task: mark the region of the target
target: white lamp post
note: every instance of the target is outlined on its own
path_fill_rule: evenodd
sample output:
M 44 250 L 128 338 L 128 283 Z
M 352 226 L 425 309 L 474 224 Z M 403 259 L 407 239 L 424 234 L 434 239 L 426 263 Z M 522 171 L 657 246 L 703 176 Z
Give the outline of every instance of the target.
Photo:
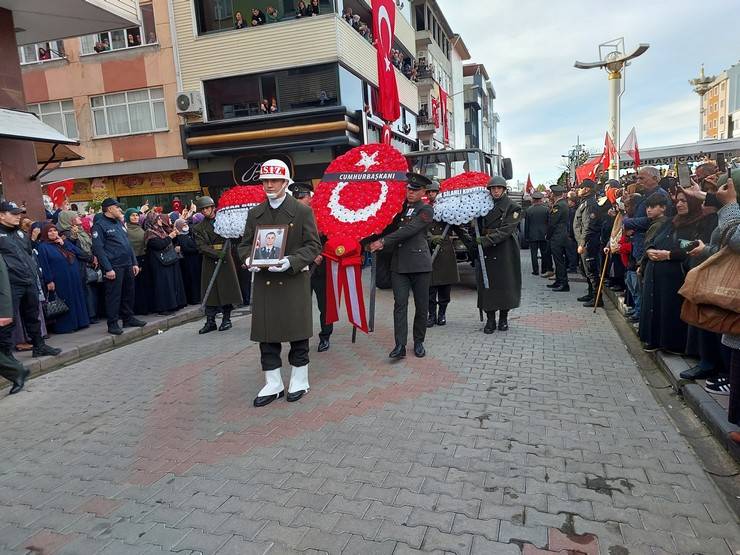
M 609 170 L 609 178 L 614 179 L 619 179 L 620 118 L 620 101 L 623 91 L 623 70 L 629 61 L 643 54 L 649 48 L 649 44 L 642 43 L 629 55 L 624 55 L 624 39 L 620 38 L 599 45 L 600 60 L 596 62 L 575 62 L 575 67 L 581 69 L 602 68 L 607 71 L 609 82 L 609 121 L 608 130 L 614 142 L 616 151 L 616 159 L 612 159 Z

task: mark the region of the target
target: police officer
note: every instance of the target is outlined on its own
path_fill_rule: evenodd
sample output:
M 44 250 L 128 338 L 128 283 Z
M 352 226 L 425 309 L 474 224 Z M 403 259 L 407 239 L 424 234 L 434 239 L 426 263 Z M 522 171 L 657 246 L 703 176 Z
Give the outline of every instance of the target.
M 0 351 L 0 375 L 12 383 L 9 394 L 15 394 L 22 390 L 30 371 L 24 367 L 21 363 L 10 354 Z M 0 328 L 7 328 L 13 325 L 13 305 L 12 292 L 8 275 L 8 269 L 2 257 L 0 257 Z
M 595 291 L 599 281 L 598 268 L 598 260 L 600 248 L 600 236 L 604 218 L 596 197 L 596 182 L 586 178 L 579 186 L 578 193 L 581 202 L 576 212 L 577 222 L 574 218 L 573 228 L 579 239 L 577 251 L 581 259 L 581 264 L 588 286 L 587 294 L 577 299 L 587 307 L 594 307 Z
M 19 227 L 22 210 L 13 202 L 4 201 L 0 203 L 0 254 L 6 263 L 12 298 L 12 312 L 19 313 L 33 344 L 33 357 L 58 355 L 62 350 L 46 345 L 42 337 L 39 316 L 39 292 L 38 265 L 33 257 L 31 241 Z M 0 327 L 0 350 L 6 357 L 15 360 L 13 354 L 14 344 L 12 333 L 15 324 L 11 323 Z
M 546 286 L 557 292 L 565 292 L 570 290 L 567 271 L 568 227 L 569 215 L 567 202 L 565 198 L 565 188 L 559 185 L 553 185 L 550 189 L 552 193 L 552 206 L 549 213 L 547 235 L 555 267 L 555 282 Z
M 214 226 L 216 214 L 215 203 L 211 197 L 203 196 L 195 200 L 196 208 L 204 215 L 204 219 L 198 224 L 193 227 L 193 234 L 199 251 L 203 258 L 201 269 L 201 298 L 205 294 L 219 260 L 224 260 L 208 297 L 205 301 L 205 309 L 206 321 L 203 327 L 199 330 L 199 334 L 205 334 L 216 330 L 223 331 L 231 329 L 231 314 L 234 305 L 238 305 L 242 303 L 241 291 L 234 261 L 230 250 L 224 248 L 226 240 L 215 232 Z M 216 327 L 216 316 L 218 312 L 222 312 L 222 320 L 220 326 Z
M 446 310 L 449 303 L 452 285 L 460 282 L 456 255 L 453 242 L 449 232 L 453 231 L 459 235 L 466 234 L 457 226 L 451 226 L 447 236 L 443 237 L 446 223 L 433 221 L 428 229 L 427 238 L 432 252 L 439 246 L 439 252 L 433 262 L 431 281 L 429 289 L 429 313 L 426 327 L 431 327 L 435 325 L 446 326 Z M 439 182 L 433 179 L 427 190 L 427 197 L 432 207 L 439 192 Z
M 433 219 L 433 209 L 422 200 L 432 180 L 423 175 L 410 172 L 407 176 L 407 196 L 402 211 L 382 234 L 381 238 L 371 242 L 368 249 L 372 252 L 383 250 L 392 252 L 391 267 L 391 279 L 394 296 L 394 324 L 395 346 L 388 357 L 396 359 L 405 357 L 408 332 L 407 317 L 409 292 L 413 291 L 415 310 L 413 326 L 414 354 L 418 357 L 425 357 L 424 341 L 426 329 L 429 301 L 429 289 L 432 267 L 431 256 L 426 237 L 427 230 Z
M 531 194 L 532 204 L 525 212 L 525 237 L 529 245 L 532 267 L 532 275 L 540 275 L 540 259 L 541 261 L 541 273 L 545 274 L 552 271 L 552 258 L 548 243 L 545 239 L 547 231 L 547 225 L 549 210 L 547 206 L 543 203 L 544 195 L 541 191 L 536 191 Z M 537 257 L 539 252 L 540 258 Z
M 325 319 L 326 313 L 326 266 L 323 255 L 319 254 L 315 259 L 310 268 L 311 276 L 310 282 L 312 291 L 315 294 L 320 315 L 320 325 L 319 342 L 317 352 L 323 352 L 328 351 L 330 347 L 330 337 L 333 331 L 333 324 L 327 324 Z M 311 202 L 314 189 L 312 183 L 296 182 L 289 186 L 289 189 L 296 200 L 305 205 L 311 207 Z M 322 247 L 322 251 L 326 241 L 326 237 L 320 236 Z
M 135 288 L 134 279 L 140 269 L 126 230 L 123 225 L 123 212 L 117 200 L 109 197 L 102 201 L 102 213 L 95 216 L 92 228 L 92 239 L 93 253 L 97 257 L 105 278 L 105 297 L 108 332 L 113 335 L 121 335 L 123 331 L 119 324 L 119 315 L 123 322 L 123 327 L 143 327 L 147 323 L 133 316 Z

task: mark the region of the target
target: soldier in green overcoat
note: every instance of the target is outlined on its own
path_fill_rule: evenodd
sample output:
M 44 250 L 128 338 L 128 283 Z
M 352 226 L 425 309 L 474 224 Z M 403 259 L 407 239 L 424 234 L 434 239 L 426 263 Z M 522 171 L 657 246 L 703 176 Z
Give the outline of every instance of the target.
M 230 250 L 225 248 L 226 239 L 216 233 L 214 226 L 216 211 L 215 203 L 211 197 L 203 196 L 195 201 L 196 207 L 204 216 L 203 221 L 193 227 L 192 231 L 197 247 L 203 258 L 201 273 L 201 297 L 204 296 L 219 260 L 223 257 L 223 262 L 213 287 L 205 302 L 206 324 L 199 330 L 199 334 L 204 334 L 216 330 L 216 316 L 218 312 L 222 312 L 222 322 L 218 328 L 220 332 L 230 329 L 232 325 L 230 317 L 234 305 L 242 304 L 241 292 L 234 262 Z
M 288 402 L 296 401 L 308 392 L 309 339 L 313 334 L 312 303 L 309 268 L 321 251 L 321 245 L 312 210 L 287 193 L 287 188 L 292 182 L 287 164 L 279 160 L 269 160 L 261 165 L 260 176 L 268 200 L 249 211 L 243 237 L 238 249 L 239 257 L 255 275 L 251 335 L 252 340 L 260 343 L 261 364 L 265 377 L 265 385 L 254 400 L 254 406 L 261 407 L 285 395 L 281 372 L 281 343 L 290 342 L 289 362 L 292 368 L 287 397 Z M 256 267 L 251 259 L 257 226 L 288 226 L 284 239 L 284 254 L 270 267 Z

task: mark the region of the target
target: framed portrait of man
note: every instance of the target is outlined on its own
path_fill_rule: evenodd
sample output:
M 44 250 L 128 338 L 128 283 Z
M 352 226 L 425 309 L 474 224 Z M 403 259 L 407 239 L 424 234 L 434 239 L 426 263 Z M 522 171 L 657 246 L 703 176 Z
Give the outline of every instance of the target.
M 275 266 L 280 259 L 284 257 L 286 246 L 286 242 L 289 225 L 258 225 L 256 228 L 254 242 L 252 248 L 251 265 L 259 267 L 264 267 Z

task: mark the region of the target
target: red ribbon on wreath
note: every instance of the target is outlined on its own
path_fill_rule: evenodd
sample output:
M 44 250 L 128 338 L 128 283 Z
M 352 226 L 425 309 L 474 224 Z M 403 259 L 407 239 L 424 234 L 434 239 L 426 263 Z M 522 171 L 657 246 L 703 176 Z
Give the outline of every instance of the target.
M 407 162 L 404 156 L 396 149 L 387 144 L 369 144 L 354 148 L 331 162 L 316 190 L 312 202 L 318 228 L 327 239 L 323 254 L 327 264 L 327 296 L 326 323 L 338 322 L 341 301 L 344 296 L 349 321 L 356 327 L 367 334 L 368 330 L 361 277 L 361 240 L 384 230 L 401 209 L 405 198 Z

